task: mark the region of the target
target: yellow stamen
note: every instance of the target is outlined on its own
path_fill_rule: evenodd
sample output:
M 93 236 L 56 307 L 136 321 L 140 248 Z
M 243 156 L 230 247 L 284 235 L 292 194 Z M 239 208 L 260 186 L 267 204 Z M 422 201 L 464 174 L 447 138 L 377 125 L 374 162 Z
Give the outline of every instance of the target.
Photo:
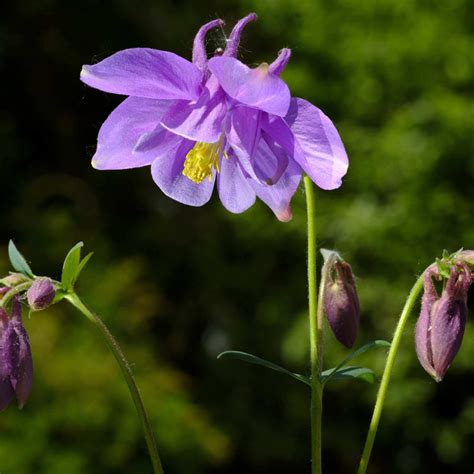
M 222 149 L 223 141 L 222 136 L 217 142 L 213 143 L 197 142 L 191 150 L 187 153 L 184 164 L 184 168 L 182 174 L 197 184 L 201 183 L 207 176 L 210 182 L 212 180 L 212 172 L 213 168 L 219 173 L 220 171 L 219 160 Z

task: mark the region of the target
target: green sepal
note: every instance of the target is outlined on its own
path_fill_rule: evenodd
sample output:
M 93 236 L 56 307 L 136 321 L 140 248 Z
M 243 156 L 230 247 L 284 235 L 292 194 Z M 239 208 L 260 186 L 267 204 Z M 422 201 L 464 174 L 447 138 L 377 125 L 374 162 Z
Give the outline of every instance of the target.
M 311 386 L 311 382 L 310 378 L 300 374 L 294 373 L 278 365 L 249 353 L 238 351 L 226 351 L 221 353 L 217 356 L 217 360 L 226 357 L 241 360 L 253 364 L 262 366 L 287 375 L 307 385 Z
M 324 385 L 327 382 L 329 378 L 334 381 L 338 381 L 357 378 L 365 381 L 372 384 L 377 381 L 377 377 L 374 371 L 368 368 L 355 366 L 348 366 L 337 370 L 335 373 L 333 368 L 322 372 L 321 376 L 321 380 Z
M 63 266 L 61 280 L 61 286 L 64 291 L 68 292 L 72 290 L 76 282 L 79 275 L 93 254 L 91 251 L 81 262 L 81 249 L 84 245 L 83 242 L 78 242 L 68 253 L 64 261 Z
M 23 256 L 18 250 L 12 240 L 10 240 L 8 246 L 8 253 L 11 264 L 14 269 L 22 274 L 31 278 L 34 278 L 34 275 L 29 265 L 26 260 Z

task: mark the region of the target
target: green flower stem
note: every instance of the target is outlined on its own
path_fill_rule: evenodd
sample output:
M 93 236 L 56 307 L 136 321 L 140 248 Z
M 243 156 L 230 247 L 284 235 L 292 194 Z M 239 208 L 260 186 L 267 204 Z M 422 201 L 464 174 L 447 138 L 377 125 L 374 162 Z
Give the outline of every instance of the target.
M 34 281 L 28 281 L 26 282 L 18 285 L 10 289 L 3 297 L 0 301 L 0 307 L 3 308 L 9 303 L 14 296 L 23 292 L 29 289 L 33 282 Z
M 423 273 L 417 280 L 410 292 L 398 322 L 388 354 L 373 413 L 362 456 L 359 464 L 358 474 L 365 474 L 367 469 L 371 453 L 381 416 L 397 353 L 399 348 L 406 323 L 423 287 Z
M 311 371 L 311 425 L 312 439 L 311 446 L 312 468 L 312 474 L 321 474 L 322 470 L 321 455 L 321 430 L 322 408 L 322 386 L 321 382 L 322 362 L 322 351 L 320 345 L 322 341 L 322 321 L 318 321 L 317 288 L 317 274 L 316 257 L 317 253 L 316 242 L 315 213 L 315 200 L 312 180 L 308 176 L 304 176 L 304 181 L 306 194 L 307 216 L 308 248 L 308 289 L 309 311 L 310 343 Z
M 117 342 L 104 323 L 96 314 L 89 310 L 75 293 L 71 293 L 64 297 L 77 309 L 93 323 L 94 323 L 104 337 L 108 345 L 120 367 L 127 384 L 137 412 L 142 424 L 147 445 L 155 474 L 162 474 L 164 473 L 160 459 L 154 433 L 140 393 L 134 378 L 130 365 Z

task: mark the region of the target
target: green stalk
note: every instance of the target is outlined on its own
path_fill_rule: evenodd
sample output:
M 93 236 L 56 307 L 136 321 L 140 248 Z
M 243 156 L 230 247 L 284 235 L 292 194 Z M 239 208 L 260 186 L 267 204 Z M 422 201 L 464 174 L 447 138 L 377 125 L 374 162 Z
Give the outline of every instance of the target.
M 312 180 L 308 176 L 304 176 L 304 181 L 306 194 L 307 216 L 308 248 L 308 290 L 309 312 L 310 344 L 311 374 L 311 426 L 312 440 L 311 444 L 312 474 L 321 474 L 322 470 L 321 455 L 321 444 L 322 394 L 321 374 L 322 370 L 322 347 L 320 347 L 322 340 L 322 319 L 318 322 L 317 272 L 316 257 L 317 253 L 316 240 L 315 211 L 315 200 Z
M 415 304 L 423 287 L 423 274 L 417 280 L 410 292 L 398 322 L 387 358 L 374 409 L 362 456 L 361 457 L 358 474 L 365 474 L 367 469 L 374 442 L 381 416 L 397 353 L 398 352 L 402 336 L 406 323 Z
M 155 474 L 162 474 L 164 473 L 159 455 L 154 433 L 140 393 L 132 372 L 130 365 L 117 342 L 104 323 L 96 314 L 89 310 L 85 304 L 79 298 L 75 292 L 64 296 L 69 302 L 93 323 L 99 330 L 106 341 L 121 369 L 123 375 L 127 384 L 137 412 L 142 424 L 147 445 Z

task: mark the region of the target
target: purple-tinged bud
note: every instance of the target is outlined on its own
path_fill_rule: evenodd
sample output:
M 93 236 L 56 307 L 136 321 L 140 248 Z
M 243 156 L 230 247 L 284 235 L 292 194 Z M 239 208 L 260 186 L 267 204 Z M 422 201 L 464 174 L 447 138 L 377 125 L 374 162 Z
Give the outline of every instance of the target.
M 474 267 L 474 250 L 462 250 L 457 256 L 457 260 L 460 262 L 466 263 L 468 265 L 472 267 Z
M 467 297 L 469 288 L 472 282 L 471 271 L 467 265 L 461 263 L 451 267 L 450 275 L 440 297 L 437 292 L 432 278 L 441 279 L 437 266 L 432 264 L 425 272 L 424 281 L 424 293 L 422 299 L 420 315 L 417 322 L 415 336 L 415 341 L 417 356 L 422 366 L 437 382 L 441 381 L 460 348 L 467 319 Z
M 27 300 L 30 307 L 32 311 L 39 311 L 47 308 L 52 302 L 55 296 L 55 288 L 52 282 L 48 277 L 42 277 L 35 280 L 27 292 Z
M 17 298 L 13 298 L 12 317 L 9 319 L 7 313 L 1 308 L 0 313 L 0 410 L 2 410 L 16 397 L 20 410 L 25 404 L 31 391 L 33 376 L 33 367 L 31 351 L 28 336 L 22 322 L 21 311 L 21 304 Z
M 328 269 L 327 281 L 324 293 L 324 305 L 327 317 L 331 328 L 337 340 L 347 347 L 352 347 L 356 339 L 360 318 L 360 307 L 354 279 L 351 267 L 348 263 L 338 259 L 332 263 Z
M 26 282 L 30 279 L 24 275 L 20 273 L 10 273 L 9 275 L 1 279 L 0 282 L 1 283 L 7 287 L 11 288 Z

